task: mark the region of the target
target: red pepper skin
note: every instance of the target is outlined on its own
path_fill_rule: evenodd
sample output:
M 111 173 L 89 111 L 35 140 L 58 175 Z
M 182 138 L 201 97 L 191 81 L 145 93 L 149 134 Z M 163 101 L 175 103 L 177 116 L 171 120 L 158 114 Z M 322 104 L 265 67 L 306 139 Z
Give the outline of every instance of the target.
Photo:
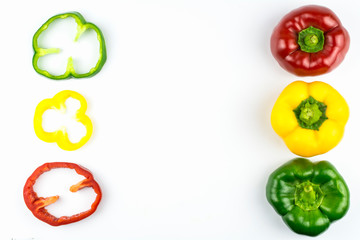
M 301 7 L 292 11 L 283 17 L 279 24 L 275 28 L 271 37 L 271 52 L 280 65 L 286 70 L 298 76 L 315 76 L 330 72 L 342 62 L 349 48 L 350 40 L 348 33 L 341 23 L 337 16 L 329 9 L 325 7 L 313 5 Z M 314 53 L 309 53 L 301 50 L 298 41 L 298 33 L 311 26 L 319 29 L 324 32 L 324 45 L 322 50 Z
M 61 162 L 52 162 L 50 163 L 46 163 L 36 169 L 32 174 L 27 180 L 25 184 L 23 192 L 24 200 L 26 205 L 35 217 L 53 226 L 58 226 L 68 224 L 79 221 L 89 216 L 96 211 L 102 197 L 101 189 L 98 184 L 94 179 L 92 174 L 84 168 L 78 165 L 73 163 Z M 90 209 L 86 211 L 70 216 L 62 216 L 58 218 L 50 214 L 45 208 L 47 206 L 55 202 L 60 196 L 55 196 L 43 198 L 44 197 L 38 197 L 36 193 L 33 188 L 39 176 L 48 171 L 56 168 L 66 168 L 73 169 L 80 175 L 84 176 L 86 178 L 79 183 L 70 187 L 70 192 L 75 192 L 83 188 L 88 187 L 92 187 L 97 195 L 95 200 L 92 204 Z

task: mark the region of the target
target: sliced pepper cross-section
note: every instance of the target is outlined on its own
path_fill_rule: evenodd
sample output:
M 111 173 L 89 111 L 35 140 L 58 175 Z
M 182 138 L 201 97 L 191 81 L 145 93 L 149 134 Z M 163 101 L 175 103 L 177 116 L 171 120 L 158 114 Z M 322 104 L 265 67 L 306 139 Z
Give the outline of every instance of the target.
M 91 77 L 99 72 L 103 66 L 106 60 L 106 50 L 104 37 L 101 31 L 97 26 L 92 23 L 86 22 L 82 15 L 77 12 L 70 12 L 68 13 L 60 14 L 52 17 L 43 24 L 37 31 L 34 35 L 33 40 L 33 50 L 34 48 L 33 65 L 35 71 L 42 75 L 51 79 L 58 80 L 67 79 L 72 77 L 77 78 Z M 97 40 L 99 44 L 99 49 L 93 49 L 92 51 L 98 52 L 98 59 L 94 65 L 84 72 L 80 72 L 76 69 L 77 63 L 77 59 L 74 59 L 73 56 L 69 56 L 66 60 L 66 68 L 63 73 L 57 74 L 54 73 L 42 66 L 40 66 L 40 59 L 51 54 L 59 54 L 63 49 L 58 48 L 58 46 L 47 46 L 41 43 L 40 39 L 45 38 L 46 34 L 45 34 L 49 27 L 53 26 L 57 27 L 56 22 L 60 20 L 70 19 L 68 18 L 73 18 L 77 26 L 73 36 L 70 36 L 74 42 L 78 42 L 82 37 L 86 35 L 85 33 L 93 30 L 96 34 Z
M 45 99 L 40 102 L 36 108 L 35 112 L 34 121 L 34 129 L 36 134 L 38 138 L 46 142 L 52 143 L 56 142 L 61 149 L 71 151 L 78 149 L 84 145 L 90 138 L 92 134 L 93 130 L 93 126 L 91 121 L 89 117 L 85 114 L 87 107 L 87 103 L 84 97 L 77 92 L 68 90 L 64 90 L 55 95 L 54 97 L 49 99 Z M 80 102 L 80 108 L 78 109 L 73 117 L 73 119 L 85 126 L 86 134 L 78 142 L 74 143 L 70 141 L 68 134 L 65 127 L 63 127 L 57 130 L 52 132 L 48 132 L 44 130 L 43 125 L 43 115 L 45 111 L 52 109 L 62 112 L 66 112 L 66 108 L 65 101 L 69 98 L 74 98 Z
M 23 195 L 24 199 L 26 205 L 36 218 L 53 226 L 58 226 L 68 224 L 79 221 L 89 216 L 95 212 L 99 204 L 102 197 L 101 189 L 98 184 L 95 180 L 91 172 L 80 166 L 76 164 L 67 162 L 49 162 L 51 163 L 46 163 L 37 168 L 27 180 L 24 187 L 23 191 Z M 96 197 L 89 210 L 70 216 L 66 216 L 56 217 L 47 211 L 46 206 L 55 203 L 59 198 L 59 196 L 43 197 L 38 197 L 38 196 L 34 189 L 34 186 L 38 178 L 44 173 L 57 168 L 66 168 L 75 170 L 77 174 L 84 176 L 84 179 L 78 183 L 71 186 L 69 190 L 72 192 L 76 192 L 84 188 L 88 187 L 93 188 L 94 192 L 96 193 Z

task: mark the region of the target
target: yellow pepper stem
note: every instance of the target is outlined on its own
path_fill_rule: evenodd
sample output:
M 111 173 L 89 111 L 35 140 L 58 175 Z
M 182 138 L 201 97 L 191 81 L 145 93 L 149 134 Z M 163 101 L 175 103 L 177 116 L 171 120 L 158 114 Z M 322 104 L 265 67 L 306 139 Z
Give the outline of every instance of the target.
M 319 128 L 322 124 L 327 118 L 325 114 L 327 106 L 323 103 L 318 101 L 312 97 L 310 95 L 310 97 L 304 100 L 299 104 L 297 108 L 293 110 L 300 126 L 301 127 L 306 129 L 319 130 Z
M 311 104 L 308 102 L 306 102 L 305 107 L 304 105 L 301 109 L 301 112 L 299 117 L 301 121 L 305 122 L 307 125 L 311 125 L 315 123 L 319 120 L 322 115 L 322 113 L 319 109 L 319 106 L 315 103 Z

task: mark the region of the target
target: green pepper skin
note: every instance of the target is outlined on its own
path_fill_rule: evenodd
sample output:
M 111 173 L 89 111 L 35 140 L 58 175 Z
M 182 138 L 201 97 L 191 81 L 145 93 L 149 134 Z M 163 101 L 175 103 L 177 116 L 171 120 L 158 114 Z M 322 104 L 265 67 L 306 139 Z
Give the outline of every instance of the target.
M 350 197 L 348 188 L 344 180 L 332 164 L 326 161 L 322 161 L 313 163 L 307 159 L 301 158 L 296 158 L 283 165 L 273 172 L 269 177 L 266 188 L 266 197 L 277 213 L 282 216 L 284 221 L 294 232 L 310 236 L 316 236 L 325 231 L 330 225 L 330 223 L 343 217 L 349 209 L 349 199 Z
M 67 13 L 59 14 L 52 17 L 45 22 L 37 31 L 34 35 L 33 40 L 33 44 L 34 54 L 32 62 L 34 67 L 35 71 L 42 75 L 51 79 L 58 80 L 62 80 L 67 79 L 72 77 L 76 78 L 80 78 L 91 77 L 98 73 L 101 69 L 105 63 L 107 58 L 106 51 L 105 40 L 103 35 L 100 29 L 95 25 L 86 21 L 80 13 L 76 12 L 69 12 Z M 48 49 L 44 49 L 38 46 L 38 39 L 42 32 L 46 30 L 53 21 L 57 19 L 63 19 L 69 17 L 74 18 L 77 24 L 77 35 L 74 40 L 75 42 L 80 37 L 82 33 L 88 29 L 92 29 L 96 32 L 99 43 L 100 43 L 99 52 L 100 53 L 98 62 L 89 72 L 81 74 L 76 73 L 73 67 L 73 61 L 71 57 L 68 60 L 67 68 L 65 73 L 61 75 L 51 75 L 48 71 L 38 68 L 38 59 L 43 56 L 49 54 L 53 54 L 59 52 L 59 49 L 54 48 Z

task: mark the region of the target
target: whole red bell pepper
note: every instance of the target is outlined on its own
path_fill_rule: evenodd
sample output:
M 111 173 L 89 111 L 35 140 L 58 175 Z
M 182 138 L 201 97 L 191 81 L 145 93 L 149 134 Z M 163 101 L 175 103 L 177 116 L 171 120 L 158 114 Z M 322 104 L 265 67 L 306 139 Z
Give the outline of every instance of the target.
M 92 174 L 87 170 L 77 164 L 65 162 L 52 162 L 50 163 L 46 163 L 36 169 L 28 179 L 25 184 L 23 192 L 24 200 L 27 206 L 34 216 L 43 221 L 53 226 L 57 226 L 71 223 L 79 221 L 89 216 L 95 212 L 100 201 L 102 197 L 101 189 L 98 184 L 94 179 Z M 49 213 L 45 208 L 47 206 L 55 202 L 59 199 L 59 196 L 43 197 L 38 197 L 36 192 L 34 191 L 33 187 L 37 180 L 43 173 L 56 168 L 65 168 L 74 169 L 76 173 L 85 177 L 85 179 L 76 184 L 71 186 L 70 189 L 71 192 L 76 192 L 86 187 L 92 187 L 95 193 L 96 193 L 96 197 L 89 210 L 70 216 L 62 216 L 58 218 Z
M 279 24 L 275 28 L 271 37 L 271 50 L 273 55 L 281 67 L 294 74 L 300 76 L 314 76 L 330 72 L 342 62 L 349 48 L 350 39 L 348 33 L 341 23 L 337 16 L 329 9 L 325 7 L 313 5 L 309 5 L 298 8 L 292 11 L 283 17 Z

